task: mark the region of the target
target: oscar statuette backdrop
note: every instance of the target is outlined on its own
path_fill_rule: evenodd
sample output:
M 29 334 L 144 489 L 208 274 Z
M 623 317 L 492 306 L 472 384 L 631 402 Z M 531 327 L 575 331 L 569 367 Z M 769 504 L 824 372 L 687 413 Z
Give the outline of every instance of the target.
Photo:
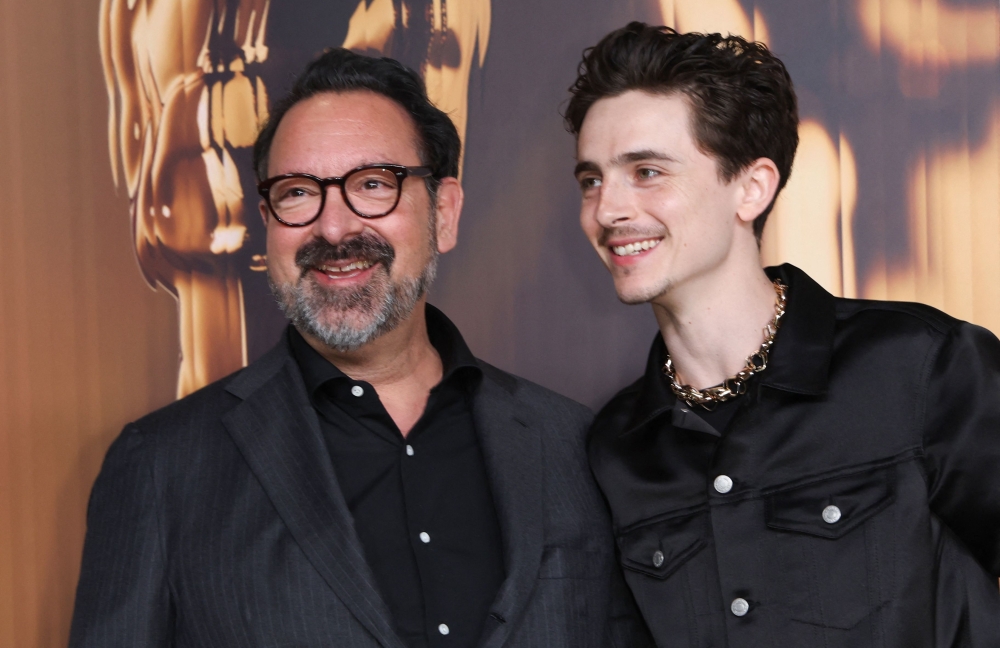
M 466 204 L 458 249 L 443 257 L 430 300 L 457 322 L 473 351 L 483 359 L 596 407 L 641 371 L 656 326 L 647 307 L 624 307 L 577 225 L 579 193 L 572 176 L 574 145 L 559 116 L 583 49 L 634 18 L 683 30 L 730 32 L 767 43 L 789 66 L 801 102 L 801 142 L 791 179 L 764 234 L 764 263 L 795 262 L 838 296 L 923 301 L 1000 333 L 1000 3 L 991 0 L 506 0 L 0 0 L 0 474 L 0 648 L 65 646 L 78 572 L 88 494 L 109 444 L 125 423 L 238 369 L 274 345 L 285 323 L 267 289 L 265 252 L 249 150 L 272 102 L 312 57 L 331 45 L 396 57 L 422 74 L 434 101 L 451 115 L 463 137 Z

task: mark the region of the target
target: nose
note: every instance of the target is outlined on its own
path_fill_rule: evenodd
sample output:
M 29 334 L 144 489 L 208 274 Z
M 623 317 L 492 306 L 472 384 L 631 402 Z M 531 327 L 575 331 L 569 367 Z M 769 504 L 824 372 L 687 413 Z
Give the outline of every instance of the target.
M 635 210 L 628 187 L 611 173 L 603 180 L 595 210 L 595 217 L 599 224 L 605 228 L 610 228 L 623 225 L 634 218 Z
M 345 201 L 339 186 L 334 185 L 326 187 L 326 195 L 323 208 L 319 216 L 311 226 L 316 236 L 321 237 L 331 244 L 336 245 L 361 233 L 365 226 L 364 219 L 352 211 Z

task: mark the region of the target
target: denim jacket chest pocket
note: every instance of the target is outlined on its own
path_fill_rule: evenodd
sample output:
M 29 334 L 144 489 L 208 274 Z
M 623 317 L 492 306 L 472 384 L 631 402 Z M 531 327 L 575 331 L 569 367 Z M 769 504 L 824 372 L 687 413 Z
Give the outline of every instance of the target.
M 771 492 L 765 496 L 765 523 L 770 532 L 768 541 L 782 568 L 775 574 L 773 594 L 775 601 L 788 609 L 789 618 L 799 622 L 831 629 L 850 630 L 874 611 L 890 600 L 895 573 L 892 534 L 895 493 L 895 466 L 889 466 L 821 480 Z
M 624 569 L 643 574 L 659 580 L 667 579 L 693 556 L 706 546 L 702 521 L 696 513 L 668 518 L 644 524 L 619 535 L 619 547 Z
M 707 507 L 696 511 L 662 516 L 641 522 L 618 533 L 617 539 L 624 575 L 646 622 L 655 637 L 668 637 L 679 645 L 697 646 L 714 645 L 708 638 L 724 636 L 716 618 L 722 606 L 711 538 L 709 514 Z

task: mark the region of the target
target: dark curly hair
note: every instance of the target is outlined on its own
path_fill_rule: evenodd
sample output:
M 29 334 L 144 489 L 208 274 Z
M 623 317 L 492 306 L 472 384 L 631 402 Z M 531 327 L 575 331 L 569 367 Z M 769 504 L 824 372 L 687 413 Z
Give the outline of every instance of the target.
M 790 174 L 798 142 L 798 121 L 797 102 L 790 77 L 783 63 L 762 44 L 731 35 L 688 33 L 681 34 L 668 27 L 634 22 L 607 35 L 595 46 L 585 50 L 564 116 L 567 129 L 577 136 L 589 109 L 598 100 L 636 90 L 660 94 L 681 93 L 688 99 L 693 115 L 692 132 L 698 146 L 717 161 L 720 177 L 727 183 L 759 158 L 768 158 L 774 162 L 780 174 L 778 193 L 785 185 Z M 766 219 L 774 204 L 773 200 L 752 225 L 755 236 L 760 239 Z
M 341 48 L 334 48 L 326 51 L 310 63 L 306 69 L 296 80 L 290 92 L 273 106 L 269 118 L 258 134 L 253 150 L 253 165 L 258 181 L 267 179 L 268 156 L 277 129 L 285 114 L 296 104 L 320 93 L 365 90 L 380 94 L 396 102 L 413 118 L 420 141 L 420 156 L 422 164 L 432 169 L 432 176 L 426 179 L 428 188 L 433 196 L 442 177 L 458 177 L 461 148 L 461 142 L 454 124 L 446 114 L 432 104 L 428 98 L 425 85 L 419 75 L 394 59 L 369 57 Z

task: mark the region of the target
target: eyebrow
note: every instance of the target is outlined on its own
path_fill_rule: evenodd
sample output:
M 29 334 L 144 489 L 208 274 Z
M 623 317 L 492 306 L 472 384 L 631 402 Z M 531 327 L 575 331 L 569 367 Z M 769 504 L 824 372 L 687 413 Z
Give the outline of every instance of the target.
M 626 152 L 618 155 L 611 160 L 611 166 L 618 167 L 637 162 L 652 160 L 656 160 L 665 162 L 676 163 L 677 159 L 664 153 L 650 149 Z M 574 170 L 574 175 L 578 175 L 583 172 L 599 172 L 600 168 L 596 163 L 589 161 L 581 161 L 576 166 Z
M 612 166 L 623 166 L 630 163 L 638 162 L 648 160 L 655 160 L 669 162 L 677 162 L 677 159 L 664 153 L 650 149 L 634 151 L 623 153 L 612 159 Z

